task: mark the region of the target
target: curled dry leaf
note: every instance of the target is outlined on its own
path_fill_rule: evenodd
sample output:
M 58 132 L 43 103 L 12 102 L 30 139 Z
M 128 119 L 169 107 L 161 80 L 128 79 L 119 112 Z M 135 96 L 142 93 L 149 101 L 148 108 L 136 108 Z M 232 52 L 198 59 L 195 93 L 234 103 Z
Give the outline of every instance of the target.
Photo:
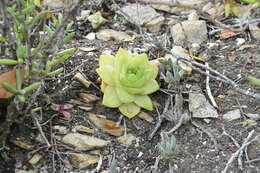
M 89 103 L 99 100 L 99 97 L 96 96 L 92 94 L 84 93 L 79 93 L 79 95 L 83 100 L 85 103 Z
M 116 124 L 117 123 L 109 120 L 108 120 L 102 116 L 90 113 L 89 112 L 88 116 L 93 123 L 99 128 L 108 133 L 114 136 L 121 136 L 124 132 L 124 128 Z
M 0 75 L 0 98 L 4 99 L 9 98 L 13 96 L 13 93 L 11 93 L 5 90 L 2 86 L 3 83 L 6 82 L 12 86 L 14 88 L 16 88 L 16 74 L 15 76 L 16 69 L 15 69 L 13 70 L 12 70 L 8 72 L 4 73 Z M 22 78 L 22 82 L 24 78 L 24 70 L 22 69 L 20 69 L 21 76 Z

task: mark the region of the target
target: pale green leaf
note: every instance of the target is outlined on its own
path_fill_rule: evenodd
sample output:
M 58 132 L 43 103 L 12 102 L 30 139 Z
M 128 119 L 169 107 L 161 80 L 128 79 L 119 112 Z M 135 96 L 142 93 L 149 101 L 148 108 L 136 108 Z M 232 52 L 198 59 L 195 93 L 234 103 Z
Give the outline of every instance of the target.
M 116 89 L 117 95 L 118 95 L 121 102 L 126 103 L 130 103 L 134 101 L 135 99 L 135 95 L 128 93 L 125 89 L 121 87 L 117 87 Z
M 152 101 L 149 96 L 145 95 L 137 95 L 135 98 L 134 104 L 135 103 L 139 106 L 143 108 L 151 111 L 153 110 L 153 106 Z
M 119 98 L 114 87 L 110 86 L 107 86 L 105 89 L 104 95 L 103 98 L 102 104 L 108 107 L 114 108 L 119 107 L 122 103 Z
M 102 80 L 107 84 L 114 86 L 115 82 L 113 77 L 115 70 L 113 66 L 109 65 L 105 65 L 101 67 L 96 69 L 96 71 Z
M 119 108 L 119 109 L 121 113 L 129 118 L 131 118 L 138 114 L 140 111 L 140 107 L 134 103 L 128 103 L 126 104 L 122 104 Z
M 115 57 L 112 55 L 101 55 L 99 59 L 99 65 L 100 67 L 104 65 L 114 65 Z
M 146 85 L 142 87 L 143 93 L 145 95 L 150 94 L 158 90 L 159 90 L 159 86 L 156 80 L 151 80 L 147 83 L 146 84 Z

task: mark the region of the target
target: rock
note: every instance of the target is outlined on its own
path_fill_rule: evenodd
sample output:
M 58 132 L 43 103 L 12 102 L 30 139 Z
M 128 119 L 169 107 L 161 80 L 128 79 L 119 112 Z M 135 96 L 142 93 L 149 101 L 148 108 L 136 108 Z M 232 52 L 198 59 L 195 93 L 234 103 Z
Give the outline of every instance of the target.
M 91 121 L 99 128 L 104 131 L 110 134 L 110 135 L 117 136 L 122 136 L 125 130 L 122 126 L 117 125 L 116 122 L 115 122 L 108 120 L 101 115 L 98 115 L 90 113 L 89 112 L 88 116 Z
M 185 40 L 185 35 L 182 27 L 180 23 L 176 23 L 178 24 L 173 25 L 170 30 L 171 31 L 171 35 L 173 40 L 175 44 L 180 46 L 184 46 Z
M 96 33 L 91 32 L 89 33 L 85 36 L 86 39 L 91 40 L 95 40 L 96 37 Z
M 192 88 L 196 90 L 190 93 L 189 94 L 189 109 L 191 113 L 192 111 L 192 117 L 197 118 L 217 118 L 218 116 L 218 114 L 215 108 L 209 103 L 204 95 L 201 90 L 198 86 L 193 86 Z
M 172 53 L 180 56 L 187 59 L 187 60 L 191 60 L 191 58 L 186 50 L 187 49 L 185 49 L 180 46 L 173 46 L 173 48 L 171 50 Z M 191 74 L 192 70 L 192 68 L 185 64 L 181 62 L 179 62 L 179 64 L 182 69 L 187 74 Z M 173 62 L 177 61 L 177 57 L 171 55 L 172 60 Z
M 201 47 L 200 46 L 200 45 L 196 43 L 192 43 L 191 48 L 192 53 L 197 53 Z
M 130 37 L 129 35 L 125 33 L 120 31 L 116 31 L 111 29 L 102 29 L 104 30 L 100 30 L 97 34 L 96 32 L 96 35 L 98 39 L 106 41 L 111 40 L 123 40 Z
M 238 38 L 236 39 L 237 43 L 237 46 L 240 46 L 245 43 L 246 40 L 242 38 Z
M 78 15 L 76 18 L 78 20 L 86 20 L 89 16 L 91 11 L 89 10 L 82 10 L 79 17 Z
M 34 167 L 36 167 L 39 162 L 42 158 L 43 156 L 39 154 L 37 154 L 33 155 L 33 156 L 28 162 Z
M 185 21 L 181 23 L 182 25 L 183 30 L 185 34 L 186 38 L 189 43 L 195 43 L 200 44 L 206 40 L 207 40 L 207 29 L 206 22 L 202 20 L 198 20 L 196 21 Z
M 235 109 L 237 110 L 233 110 L 228 112 L 223 115 L 223 119 L 227 120 L 228 121 L 236 120 L 237 119 L 241 118 L 241 114 L 239 109 Z
M 87 154 L 74 153 L 70 153 L 68 154 L 69 156 L 71 161 L 74 166 L 80 169 L 83 169 L 96 163 L 99 161 L 99 157 Z
M 75 132 L 82 132 L 92 134 L 96 133 L 95 132 L 95 130 L 88 127 L 86 127 L 82 125 L 78 125 L 74 127 Z
M 260 40 L 260 26 L 259 28 L 260 23 L 251 23 L 253 24 L 249 24 L 249 28 L 250 32 L 252 35 L 256 40 Z
M 139 26 L 145 25 L 151 21 L 161 16 L 160 14 L 156 12 L 153 8 L 148 5 L 143 5 L 135 3 L 126 6 L 122 8 L 122 11 L 129 16 L 134 24 L 141 25 Z M 124 15 L 123 13 L 122 15 Z
M 93 28 L 96 29 L 98 28 L 105 23 L 106 23 L 107 20 L 103 17 L 100 11 L 98 12 L 97 12 L 94 14 L 89 16 L 88 19 L 90 21 Z
M 124 135 L 118 138 L 117 139 L 118 142 L 125 145 L 132 145 L 132 143 L 134 140 L 138 140 L 137 139 L 134 135 L 130 134 L 125 134 L 127 135 Z
M 188 16 L 188 20 L 191 21 L 195 21 L 199 20 L 199 17 L 196 11 L 192 11 Z
M 85 151 L 90 150 L 94 148 L 99 148 L 104 147 L 110 143 L 110 142 L 105 140 L 90 136 L 86 135 L 84 135 L 77 133 L 69 133 L 62 138 L 62 142 L 69 145 L 71 145 L 76 148 L 74 149 Z
M 149 30 L 148 31 L 152 32 L 156 33 L 154 32 L 159 32 L 161 30 L 161 26 L 164 22 L 165 18 L 162 16 L 160 16 L 152 20 L 146 24 L 145 23 L 145 27 Z
M 250 119 L 255 120 L 257 120 L 255 121 L 260 120 L 260 114 L 248 113 L 245 115 Z

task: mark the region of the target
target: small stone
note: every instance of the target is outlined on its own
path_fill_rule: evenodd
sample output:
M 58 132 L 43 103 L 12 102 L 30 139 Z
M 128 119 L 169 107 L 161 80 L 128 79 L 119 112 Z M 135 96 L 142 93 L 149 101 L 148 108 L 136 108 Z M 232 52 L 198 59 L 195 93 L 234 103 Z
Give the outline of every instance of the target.
M 100 30 L 96 35 L 98 39 L 106 41 L 111 40 L 123 40 L 130 37 L 129 35 L 124 32 L 112 30 L 113 29 L 102 29 L 104 30 Z
M 195 21 L 185 21 L 181 23 L 187 40 L 188 42 L 193 43 L 201 44 L 203 42 L 207 40 L 207 29 L 206 22 L 202 20 L 199 20 Z
M 125 134 L 127 135 L 124 135 L 118 138 L 117 139 L 118 142 L 123 144 L 126 145 L 132 145 L 132 143 L 134 140 L 138 140 L 137 139 L 134 135 L 130 134 Z
M 38 154 L 37 154 L 33 155 L 33 156 L 28 162 L 34 167 L 36 167 L 40 160 L 42 159 L 42 155 Z
M 260 24 L 260 23 L 251 23 L 253 24 L 249 24 L 249 28 L 250 32 L 252 35 L 256 40 L 260 40 L 260 26 L 259 28 Z
M 191 12 L 188 16 L 188 20 L 191 21 L 198 21 L 199 19 L 199 17 L 197 13 L 195 12 L 197 11 L 195 11 Z
M 178 24 L 173 25 L 170 30 L 171 31 L 171 35 L 173 40 L 176 45 L 183 46 L 185 42 L 185 35 L 182 27 L 180 23 L 176 23 Z
M 237 46 L 239 46 L 245 43 L 246 40 L 242 38 L 238 38 L 236 39 L 237 43 Z
M 165 18 L 162 16 L 160 16 L 156 18 L 147 23 L 145 26 L 148 30 L 148 31 L 152 32 L 156 33 L 154 32 L 159 32 L 161 30 L 161 26 L 164 22 Z
M 80 169 L 83 169 L 96 163 L 99 161 L 99 157 L 87 154 L 74 153 L 70 153 L 68 154 L 69 156 L 71 161 L 74 166 Z
M 194 53 L 197 53 L 201 47 L 200 46 L 200 45 L 196 43 L 192 43 L 191 47 L 191 51 Z
M 148 5 L 143 5 L 135 3 L 128 5 L 122 8 L 122 11 L 126 14 L 131 18 L 133 23 L 141 26 L 144 25 L 157 18 L 161 15 L 160 14 L 156 12 L 153 8 Z M 124 15 L 123 13 L 122 15 Z M 119 12 L 120 14 L 120 11 Z
M 96 37 L 96 33 L 91 32 L 89 33 L 85 36 L 86 39 L 91 40 L 95 40 Z
M 82 10 L 79 17 L 78 15 L 76 18 L 78 20 L 86 20 L 90 14 L 91 11 L 89 10 Z
M 192 88 L 193 92 L 189 93 L 189 109 L 191 113 L 192 111 L 192 117 L 197 118 L 217 118 L 218 116 L 218 114 L 215 108 L 209 103 L 199 87 L 197 86 L 193 86 Z
M 239 109 L 235 109 L 237 110 L 233 110 L 228 112 L 223 115 L 223 119 L 227 120 L 228 121 L 236 120 L 237 119 L 241 118 L 241 114 Z
M 110 142 L 105 140 L 90 136 L 86 135 L 84 135 L 77 133 L 69 133 L 62 138 L 62 142 L 66 144 L 71 145 L 75 147 L 75 149 L 85 151 L 90 150 L 94 148 L 100 148 L 104 147 L 110 143 Z

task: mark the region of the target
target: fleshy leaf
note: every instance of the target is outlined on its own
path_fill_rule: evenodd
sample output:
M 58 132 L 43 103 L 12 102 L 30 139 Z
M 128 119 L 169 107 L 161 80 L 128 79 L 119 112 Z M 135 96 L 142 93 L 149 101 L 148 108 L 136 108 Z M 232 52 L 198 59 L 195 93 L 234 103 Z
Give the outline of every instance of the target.
M 110 85 L 114 86 L 115 84 L 115 82 L 113 76 L 115 71 L 113 67 L 114 66 L 109 65 L 105 65 L 97 69 L 96 70 L 96 71 L 104 82 Z
M 114 108 L 119 107 L 122 103 L 119 98 L 116 92 L 115 88 L 109 85 L 105 88 L 104 97 L 103 95 L 103 100 L 102 104 L 108 107 Z
M 119 108 L 119 109 L 121 113 L 129 118 L 131 118 L 138 114 L 140 111 L 140 107 L 134 103 L 128 103 L 126 104 L 122 104 Z
M 108 65 L 112 65 L 113 66 L 114 65 L 115 57 L 112 55 L 101 55 L 99 59 L 99 66 Z
M 135 97 L 135 99 L 134 103 L 135 103 L 139 106 L 150 111 L 154 110 L 153 109 L 153 105 L 151 100 L 149 96 L 145 95 L 139 95 Z
M 144 90 L 143 94 L 145 95 L 150 94 L 158 90 L 159 88 L 159 86 L 156 80 L 152 79 L 154 80 L 152 80 L 147 83 L 146 84 L 143 88 L 142 86 L 143 92 Z
M 130 94 L 125 90 L 121 87 L 117 87 L 116 89 L 117 95 L 118 95 L 121 102 L 126 103 L 130 103 L 134 101 L 135 100 L 135 96 L 131 94 Z
M 103 81 L 102 80 L 101 85 L 100 87 L 102 92 L 104 93 L 105 91 L 106 86 L 107 88 L 107 84 Z

